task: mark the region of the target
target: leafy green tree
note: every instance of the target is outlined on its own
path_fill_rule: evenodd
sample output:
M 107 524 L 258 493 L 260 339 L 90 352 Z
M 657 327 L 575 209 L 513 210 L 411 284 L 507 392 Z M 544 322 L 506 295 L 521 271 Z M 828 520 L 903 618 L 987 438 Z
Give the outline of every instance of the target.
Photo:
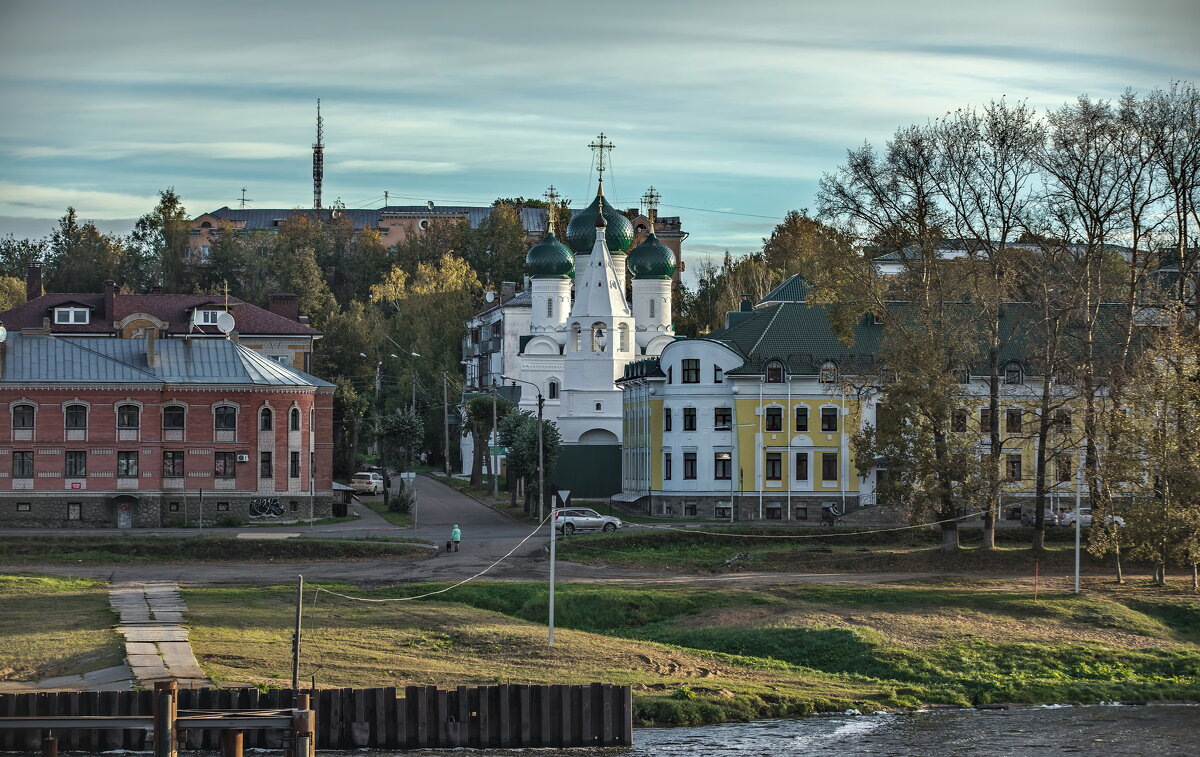
M 371 404 L 369 397 L 357 390 L 351 381 L 343 377 L 337 377 L 334 381 L 335 385 L 333 413 L 334 435 L 334 458 L 336 465 L 335 475 L 350 475 L 357 471 L 357 455 L 362 424 Z
M 537 494 L 539 449 L 538 444 L 536 415 L 530 412 L 513 409 L 498 422 L 498 437 L 501 444 L 507 448 L 506 461 L 508 475 L 512 478 L 524 478 L 526 482 L 525 510 L 532 513 Z M 561 444 L 561 438 L 556 425 L 553 421 L 543 419 L 542 446 L 546 480 L 549 480 L 555 468 Z
M 491 213 L 478 227 L 467 233 L 461 255 L 476 272 L 481 280 L 493 287 L 504 281 L 520 281 L 525 273 L 525 257 L 529 247 L 529 241 L 517 205 L 498 202 L 493 205 Z
M 473 397 L 465 403 L 464 433 L 470 435 L 473 440 L 473 459 L 471 479 L 471 485 L 477 487 L 482 484 L 482 471 L 485 458 L 490 468 L 492 458 L 490 454 L 485 454 L 492 431 L 493 407 L 498 420 L 508 414 L 512 406 L 507 400 L 501 397 L 496 397 L 494 406 L 492 396 L 480 394 Z M 496 471 L 489 471 L 491 475 L 496 475 Z
M 161 282 L 165 292 L 180 293 L 192 292 L 194 285 L 193 275 L 185 261 L 189 251 L 191 221 L 179 196 L 172 187 L 159 192 L 159 202 L 154 209 L 137 221 L 128 243 L 131 259 L 127 275 L 132 277 L 126 284 L 132 288 L 143 288 Z
M 322 376 L 340 376 L 353 379 L 358 386 L 367 386 L 373 382 L 377 356 L 381 354 L 381 340 L 379 335 L 383 324 L 379 312 L 360 302 L 352 302 L 345 312 L 332 315 L 323 326 L 324 335 L 316 344 L 313 363 L 315 372 Z
M 0 312 L 6 311 L 26 301 L 26 288 L 25 283 L 22 279 L 10 276 L 0 275 Z
M 395 261 L 397 266 L 406 273 L 414 273 L 422 265 L 431 265 L 447 255 L 461 256 L 461 251 L 467 246 L 471 230 L 469 225 L 465 220 L 451 219 L 431 219 L 427 228 L 406 238 L 395 247 Z
M 48 291 L 67 292 L 93 292 L 102 290 L 104 281 L 117 278 L 124 247 L 118 240 L 102 233 L 90 222 L 80 224 L 74 208 L 69 208 L 51 235 L 47 251 L 46 287 Z
M 17 239 L 10 234 L 0 239 L 0 275 L 13 277 L 23 280 L 31 266 L 42 265 L 47 243 L 45 239 Z
M 415 458 L 423 443 L 425 433 L 424 422 L 419 415 L 408 408 L 403 407 L 386 413 L 381 419 L 381 437 L 389 453 L 386 457 L 389 462 L 394 462 L 401 471 L 407 468 Z

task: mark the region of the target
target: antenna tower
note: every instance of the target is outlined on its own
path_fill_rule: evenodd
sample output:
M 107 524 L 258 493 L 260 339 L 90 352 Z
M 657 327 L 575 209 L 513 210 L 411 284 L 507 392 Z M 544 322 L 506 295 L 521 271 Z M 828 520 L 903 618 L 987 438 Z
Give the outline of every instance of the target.
M 321 198 L 323 178 L 323 120 L 320 114 L 320 100 L 317 98 L 317 120 L 316 141 L 313 145 L 313 170 L 314 192 L 314 210 L 322 210 L 322 202 Z
M 253 202 L 253 200 L 246 197 L 247 188 L 243 187 L 241 190 L 240 209 L 246 209 L 246 202 Z

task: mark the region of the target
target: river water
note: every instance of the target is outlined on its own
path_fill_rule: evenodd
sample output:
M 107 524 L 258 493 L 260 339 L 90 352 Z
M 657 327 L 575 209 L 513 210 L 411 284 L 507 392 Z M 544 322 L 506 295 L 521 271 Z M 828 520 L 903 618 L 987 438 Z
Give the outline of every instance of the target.
M 1200 706 L 1178 705 L 1056 707 L 1052 706 L 977 711 L 966 710 L 860 715 L 826 715 L 790 720 L 771 720 L 697 727 L 635 729 L 633 749 L 620 753 L 629 757 L 667 757 L 689 755 L 700 757 L 766 757 L 868 755 L 875 757 L 935 757 L 965 755 L 976 757 L 1024 757 L 1028 755 L 1094 755 L 1106 757 L 1194 757 L 1200 754 Z M 528 753 L 540 757 L 552 757 L 561 753 L 553 749 L 469 752 L 474 755 L 510 755 Z M 563 752 L 577 757 L 587 750 Z M 381 757 L 386 753 L 365 753 Z M 414 753 L 395 753 L 395 757 Z

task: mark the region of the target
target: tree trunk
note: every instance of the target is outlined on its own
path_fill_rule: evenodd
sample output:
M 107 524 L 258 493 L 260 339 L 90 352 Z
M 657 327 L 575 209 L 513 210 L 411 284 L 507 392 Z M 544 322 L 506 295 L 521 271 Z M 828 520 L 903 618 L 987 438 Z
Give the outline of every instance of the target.
M 996 521 L 999 515 L 1001 446 L 1000 425 L 1000 399 L 999 348 L 998 339 L 999 323 L 994 321 L 989 337 L 989 405 L 991 417 L 991 427 L 988 431 L 990 444 L 989 457 L 989 470 L 987 481 L 986 505 L 982 523 L 982 549 L 991 550 L 995 548 L 995 535 Z
M 1118 542 L 1115 546 L 1115 560 L 1116 576 L 1118 584 L 1124 584 L 1125 582 L 1123 574 L 1123 570 L 1121 560 L 1120 544 Z
M 1200 591 L 1200 564 L 1196 563 L 1192 563 L 1192 586 L 1193 592 Z
M 482 447 L 484 436 L 481 429 L 472 429 L 473 442 L 472 459 L 472 470 L 470 480 L 470 486 L 474 488 L 480 487 L 482 483 L 483 447 Z

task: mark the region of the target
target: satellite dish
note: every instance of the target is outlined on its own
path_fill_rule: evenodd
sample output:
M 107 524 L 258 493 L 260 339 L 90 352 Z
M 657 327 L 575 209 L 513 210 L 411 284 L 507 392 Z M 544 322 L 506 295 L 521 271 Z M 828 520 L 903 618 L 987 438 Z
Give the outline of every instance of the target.
M 485 301 L 489 303 L 495 301 L 496 297 L 496 293 L 493 291 L 487 291 L 485 294 Z
M 217 318 L 216 325 L 218 330 L 227 335 L 234 329 L 235 323 L 234 317 L 229 312 L 221 312 Z
M 0 343 L 4 343 L 7 338 L 7 329 L 0 323 Z
M 429 210 L 433 210 L 434 208 L 434 203 L 431 199 L 430 201 L 427 201 L 426 206 Z

